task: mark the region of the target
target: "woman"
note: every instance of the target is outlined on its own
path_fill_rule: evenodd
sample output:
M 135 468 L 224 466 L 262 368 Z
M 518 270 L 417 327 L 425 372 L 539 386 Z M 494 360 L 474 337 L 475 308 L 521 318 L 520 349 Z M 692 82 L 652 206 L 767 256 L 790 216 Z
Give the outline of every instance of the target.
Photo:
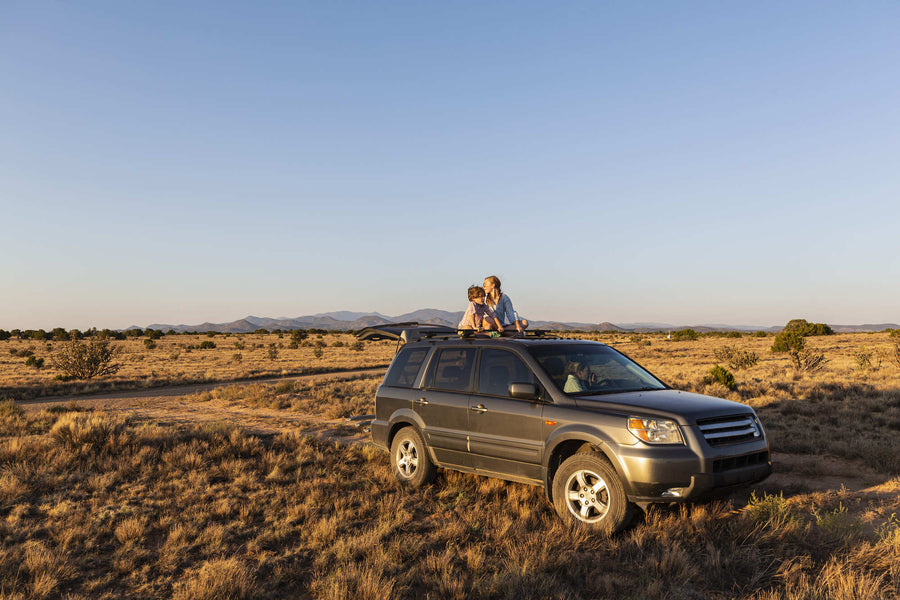
M 567 377 L 563 391 L 566 393 L 576 393 L 588 391 L 589 368 L 587 364 L 582 362 L 572 362 L 567 365 Z
M 520 333 L 528 327 L 528 321 L 524 319 L 519 319 L 508 296 L 502 293 L 500 280 L 495 276 L 490 276 L 485 279 L 483 288 L 486 294 L 486 303 L 493 311 L 496 317 L 504 328 L 515 326 L 516 330 Z

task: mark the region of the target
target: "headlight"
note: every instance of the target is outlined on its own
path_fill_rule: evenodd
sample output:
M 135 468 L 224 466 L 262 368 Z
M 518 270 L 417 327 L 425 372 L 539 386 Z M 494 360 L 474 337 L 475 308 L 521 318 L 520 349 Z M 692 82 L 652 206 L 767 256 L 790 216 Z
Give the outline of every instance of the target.
M 669 420 L 650 418 L 632 417 L 628 419 L 628 430 L 639 439 L 650 444 L 684 444 L 680 429 L 676 422 Z

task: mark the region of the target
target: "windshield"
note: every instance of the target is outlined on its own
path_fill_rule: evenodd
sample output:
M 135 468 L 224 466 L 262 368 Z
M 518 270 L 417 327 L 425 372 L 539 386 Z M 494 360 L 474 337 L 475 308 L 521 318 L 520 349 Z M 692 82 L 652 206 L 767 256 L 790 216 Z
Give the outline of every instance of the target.
M 665 385 L 647 371 L 622 354 L 604 345 L 591 343 L 567 343 L 550 345 L 532 346 L 527 349 L 561 390 L 570 395 L 585 395 L 666 389 Z

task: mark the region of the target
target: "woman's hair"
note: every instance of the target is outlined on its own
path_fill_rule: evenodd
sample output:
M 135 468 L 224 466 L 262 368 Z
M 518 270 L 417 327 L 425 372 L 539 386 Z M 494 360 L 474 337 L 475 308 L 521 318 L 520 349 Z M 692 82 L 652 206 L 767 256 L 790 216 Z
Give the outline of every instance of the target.
M 484 296 L 486 295 L 484 290 L 481 286 L 473 285 L 468 288 L 468 297 L 469 301 L 474 301 L 474 299 L 480 296 Z
M 494 275 L 492 275 L 485 278 L 485 281 L 490 281 L 494 286 L 498 294 L 498 299 L 502 294 L 501 287 L 501 283 L 498 277 Z M 486 301 L 492 308 L 497 305 L 492 303 L 492 298 L 489 296 L 486 297 Z
M 583 362 L 575 361 L 567 364 L 565 372 L 568 376 L 569 374 L 574 375 L 586 368 L 587 368 L 587 364 Z

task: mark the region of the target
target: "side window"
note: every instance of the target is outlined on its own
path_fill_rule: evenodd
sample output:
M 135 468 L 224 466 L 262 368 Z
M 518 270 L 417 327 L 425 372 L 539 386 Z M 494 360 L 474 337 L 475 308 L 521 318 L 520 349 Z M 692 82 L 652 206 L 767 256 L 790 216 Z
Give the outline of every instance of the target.
M 513 383 L 536 383 L 534 376 L 524 362 L 517 356 L 511 352 L 497 349 L 484 349 L 481 358 L 479 382 L 479 392 L 485 394 L 508 397 L 509 385 Z
M 414 383 L 422 363 L 428 352 L 428 348 L 404 348 L 397 354 L 385 379 L 384 384 L 388 386 L 401 387 L 411 387 Z
M 566 379 L 565 367 L 567 363 L 566 355 L 547 355 L 536 357 L 538 361 L 546 372 L 561 390 L 564 386 Z
M 475 359 L 476 350 L 472 348 L 462 348 L 460 349 L 449 349 L 441 350 L 437 360 L 433 375 L 432 387 L 439 390 L 456 391 L 468 391 Z

